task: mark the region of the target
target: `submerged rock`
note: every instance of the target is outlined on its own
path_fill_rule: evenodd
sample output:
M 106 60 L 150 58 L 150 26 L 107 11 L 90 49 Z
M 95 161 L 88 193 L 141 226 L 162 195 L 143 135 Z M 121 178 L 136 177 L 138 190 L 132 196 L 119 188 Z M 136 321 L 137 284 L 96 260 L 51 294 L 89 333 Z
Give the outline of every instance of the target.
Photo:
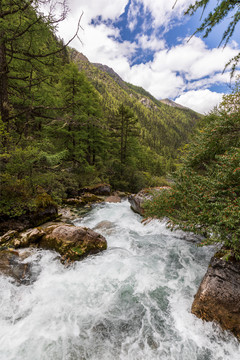
M 3 274 L 11 277 L 18 282 L 24 282 L 28 276 L 29 274 L 29 264 L 25 263 L 22 263 L 21 258 L 18 251 L 13 250 L 9 249 L 5 249 L 5 250 L 0 251 L 0 274 Z
M 110 235 L 111 235 L 116 227 L 114 223 L 106 220 L 100 222 L 93 228 L 94 232 L 95 230 L 98 231 L 105 231 L 103 232 L 107 234 Z
M 215 321 L 219 323 L 224 330 L 229 330 L 240 339 L 240 262 L 233 259 L 227 261 L 220 257 L 218 252 L 211 260 L 208 270 L 203 279 L 194 300 L 192 307 L 192 313 L 204 320 L 209 321 Z

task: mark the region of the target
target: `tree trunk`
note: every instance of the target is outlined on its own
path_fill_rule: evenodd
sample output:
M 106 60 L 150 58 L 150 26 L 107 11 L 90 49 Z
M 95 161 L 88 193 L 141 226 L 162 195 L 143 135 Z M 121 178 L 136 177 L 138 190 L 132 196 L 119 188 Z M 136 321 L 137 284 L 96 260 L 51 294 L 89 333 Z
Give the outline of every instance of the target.
M 3 35 L 1 32 L 0 37 L 0 112 L 2 120 L 7 126 L 6 130 L 9 131 L 9 108 L 8 89 L 8 68 L 6 56 L 6 49 L 5 44 L 3 39 Z

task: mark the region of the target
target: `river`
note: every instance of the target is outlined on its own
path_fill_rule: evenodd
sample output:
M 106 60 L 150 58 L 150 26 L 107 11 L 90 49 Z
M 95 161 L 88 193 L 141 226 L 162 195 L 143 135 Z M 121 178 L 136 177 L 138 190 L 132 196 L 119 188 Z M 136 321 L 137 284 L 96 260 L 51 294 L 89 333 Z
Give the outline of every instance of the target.
M 163 222 L 155 220 L 145 225 L 141 223 L 142 218 L 131 211 L 128 201 L 117 204 L 99 204 L 83 218 L 74 220 L 76 226 L 97 227 L 99 232 L 107 238 L 108 250 L 100 254 L 89 257 L 67 268 L 61 264 L 56 253 L 42 250 L 35 251 L 25 261 L 31 261 L 35 282 L 20 285 L 5 277 L 0 275 L 0 360 L 7 360 L 231 360 L 240 360 L 240 344 L 230 333 L 222 331 L 216 324 L 203 322 L 190 313 L 191 306 L 194 295 L 206 270 L 214 249 L 209 247 L 200 248 L 193 242 L 186 240 L 183 233 L 169 231 Z

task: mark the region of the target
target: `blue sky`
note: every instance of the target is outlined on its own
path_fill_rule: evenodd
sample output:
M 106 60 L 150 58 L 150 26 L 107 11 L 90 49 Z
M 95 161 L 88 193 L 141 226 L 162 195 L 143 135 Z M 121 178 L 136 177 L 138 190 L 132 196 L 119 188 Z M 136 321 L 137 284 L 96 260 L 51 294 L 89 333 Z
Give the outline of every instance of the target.
M 59 26 L 59 34 L 67 41 L 74 32 L 79 16 L 84 12 L 81 22 L 82 29 L 79 33 L 80 41 L 75 39 L 72 46 L 85 55 L 92 62 L 99 62 L 113 68 L 124 80 L 143 87 L 158 99 L 169 98 L 202 113 L 206 113 L 221 101 L 222 95 L 230 91 L 230 69 L 221 74 L 225 64 L 240 51 L 240 46 L 237 35 L 240 27 L 224 50 L 220 45 L 221 35 L 230 19 L 227 19 L 214 30 L 208 38 L 204 39 L 198 34 L 189 39 L 200 22 L 200 11 L 193 17 L 184 17 L 184 11 L 194 0 L 178 0 L 176 6 L 172 8 L 176 0 L 69 0 L 70 11 L 67 20 Z M 217 0 L 212 0 L 207 12 L 216 4 Z

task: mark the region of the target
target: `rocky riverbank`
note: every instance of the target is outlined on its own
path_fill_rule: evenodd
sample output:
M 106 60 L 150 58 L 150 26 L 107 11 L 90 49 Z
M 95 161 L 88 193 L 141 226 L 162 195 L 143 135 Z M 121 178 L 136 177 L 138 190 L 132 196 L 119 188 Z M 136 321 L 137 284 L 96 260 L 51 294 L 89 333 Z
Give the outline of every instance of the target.
M 109 184 L 99 184 L 94 186 L 84 188 L 79 190 L 75 197 L 64 199 L 62 207 L 57 207 L 47 194 L 40 195 L 48 200 L 36 209 L 32 214 L 28 214 L 14 219 L 2 219 L 0 226 L 0 230 L 2 234 L 0 238 L 0 273 L 13 277 L 17 281 L 24 282 L 29 274 L 29 265 L 24 264 L 20 249 L 45 249 L 54 250 L 59 253 L 62 262 L 67 263 L 78 260 L 80 260 L 89 255 L 95 254 L 106 249 L 107 245 L 106 239 L 95 231 L 87 228 L 73 226 L 72 222 L 76 217 L 80 217 L 89 211 L 92 205 L 101 202 L 121 202 L 121 198 L 126 197 L 126 194 L 121 192 L 112 192 Z M 24 257 L 28 257 L 31 253 L 26 250 Z

